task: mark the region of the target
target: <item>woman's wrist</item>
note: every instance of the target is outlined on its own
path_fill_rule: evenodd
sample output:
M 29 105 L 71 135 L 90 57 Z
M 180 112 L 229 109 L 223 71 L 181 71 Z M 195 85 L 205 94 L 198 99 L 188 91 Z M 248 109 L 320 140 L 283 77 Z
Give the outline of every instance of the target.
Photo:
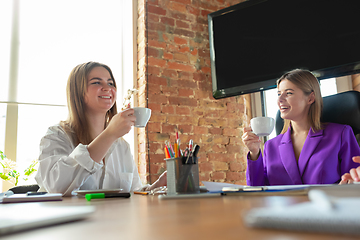
M 260 152 L 260 150 L 258 150 L 257 153 L 251 152 L 250 150 L 249 154 L 250 160 L 254 161 L 258 159 Z

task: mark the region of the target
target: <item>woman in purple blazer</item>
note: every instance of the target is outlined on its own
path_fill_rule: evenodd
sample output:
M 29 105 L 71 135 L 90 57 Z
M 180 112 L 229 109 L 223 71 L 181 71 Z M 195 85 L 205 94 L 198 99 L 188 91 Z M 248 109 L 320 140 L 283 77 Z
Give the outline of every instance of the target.
M 252 186 L 269 185 L 314 184 L 328 184 L 339 183 L 343 174 L 348 173 L 350 169 L 358 167 L 360 164 L 352 161 L 352 156 L 360 156 L 360 148 L 350 126 L 332 123 L 321 123 L 320 118 L 323 104 L 318 80 L 311 72 L 304 70 L 296 69 L 285 74 L 277 81 L 278 93 L 278 106 L 280 110 L 281 116 L 284 120 L 284 127 L 281 134 L 265 143 L 264 147 L 263 156 L 260 147 L 260 138 L 251 132 L 251 127 L 244 128 L 243 141 L 249 150 L 247 157 L 247 184 Z

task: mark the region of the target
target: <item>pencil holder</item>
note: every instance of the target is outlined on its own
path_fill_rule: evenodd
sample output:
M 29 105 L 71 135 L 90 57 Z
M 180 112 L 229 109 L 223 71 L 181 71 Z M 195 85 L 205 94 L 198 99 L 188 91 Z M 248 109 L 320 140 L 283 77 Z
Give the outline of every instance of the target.
M 167 173 L 167 195 L 174 195 L 180 193 L 199 193 L 199 174 L 197 158 L 195 157 L 182 157 L 178 158 L 172 158 L 166 159 Z

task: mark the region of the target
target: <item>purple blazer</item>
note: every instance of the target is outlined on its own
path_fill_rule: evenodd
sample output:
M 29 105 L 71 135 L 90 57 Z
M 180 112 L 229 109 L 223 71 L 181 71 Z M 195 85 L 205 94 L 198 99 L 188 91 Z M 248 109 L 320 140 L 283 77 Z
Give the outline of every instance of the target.
M 310 128 L 297 164 L 291 139 L 291 131 L 290 126 L 287 132 L 267 141 L 264 146 L 264 157 L 260 151 L 259 159 L 253 161 L 249 159 L 249 153 L 247 159 L 247 173 L 246 171 L 247 184 L 252 186 L 271 185 L 319 184 L 329 184 L 338 183 L 341 179 L 342 174 L 349 172 L 351 168 L 357 168 L 360 164 L 351 161 L 353 156 L 360 156 L 360 149 L 353 132 L 351 126 L 332 123 L 324 124 L 324 129 L 314 133 Z

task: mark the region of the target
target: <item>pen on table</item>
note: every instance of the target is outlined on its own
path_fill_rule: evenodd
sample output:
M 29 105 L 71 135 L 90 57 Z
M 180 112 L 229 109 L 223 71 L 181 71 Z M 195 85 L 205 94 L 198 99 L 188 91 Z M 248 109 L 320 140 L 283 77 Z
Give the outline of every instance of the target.
M 128 198 L 132 195 L 131 194 L 127 192 L 123 192 L 125 193 L 100 193 L 86 194 L 85 197 L 89 202 L 91 199 L 95 199 L 112 198 L 120 198 L 118 197 Z
M 138 191 L 134 191 L 134 195 L 135 194 L 148 195 L 150 193 L 148 192 Z
M 48 193 L 46 192 L 27 192 L 26 196 L 27 194 L 27 196 L 38 195 L 44 195 Z

